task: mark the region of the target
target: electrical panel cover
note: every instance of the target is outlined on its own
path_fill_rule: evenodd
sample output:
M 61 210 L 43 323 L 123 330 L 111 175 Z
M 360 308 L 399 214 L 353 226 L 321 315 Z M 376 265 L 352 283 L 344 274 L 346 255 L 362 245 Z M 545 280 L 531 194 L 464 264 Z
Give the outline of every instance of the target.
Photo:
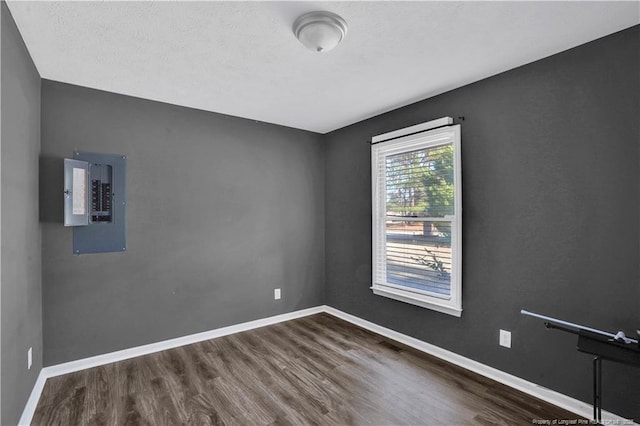
M 122 155 L 75 152 L 73 160 L 65 158 L 65 226 L 73 226 L 73 254 L 116 252 L 126 251 L 126 157 Z

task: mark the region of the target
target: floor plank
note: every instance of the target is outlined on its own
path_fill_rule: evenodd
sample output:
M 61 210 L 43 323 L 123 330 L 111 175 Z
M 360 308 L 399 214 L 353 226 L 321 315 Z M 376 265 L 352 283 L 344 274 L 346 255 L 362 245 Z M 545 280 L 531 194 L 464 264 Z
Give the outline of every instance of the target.
M 323 313 L 48 379 L 34 415 L 33 425 L 357 425 L 361 424 L 384 425 L 459 425 L 532 424 L 532 419 L 578 419 L 576 415 L 466 370 L 388 339 L 327 314 Z

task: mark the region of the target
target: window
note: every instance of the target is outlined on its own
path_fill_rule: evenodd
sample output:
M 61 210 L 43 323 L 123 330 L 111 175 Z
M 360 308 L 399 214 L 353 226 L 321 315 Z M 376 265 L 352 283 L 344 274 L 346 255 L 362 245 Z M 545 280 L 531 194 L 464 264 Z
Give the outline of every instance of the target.
M 376 294 L 460 317 L 462 308 L 461 291 L 461 179 L 460 156 L 460 125 L 448 126 L 416 133 L 417 131 L 453 123 L 449 117 L 376 137 L 372 146 L 373 232 L 373 281 L 372 290 Z

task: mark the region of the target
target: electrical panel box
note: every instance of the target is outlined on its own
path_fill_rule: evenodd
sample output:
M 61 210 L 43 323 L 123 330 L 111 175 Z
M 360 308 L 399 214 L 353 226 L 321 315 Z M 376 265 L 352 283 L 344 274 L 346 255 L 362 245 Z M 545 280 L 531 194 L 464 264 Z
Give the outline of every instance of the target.
M 73 254 L 116 252 L 126 251 L 126 157 L 121 155 L 74 152 L 74 159 L 64 159 L 64 178 L 65 182 L 64 197 L 64 225 L 73 227 Z

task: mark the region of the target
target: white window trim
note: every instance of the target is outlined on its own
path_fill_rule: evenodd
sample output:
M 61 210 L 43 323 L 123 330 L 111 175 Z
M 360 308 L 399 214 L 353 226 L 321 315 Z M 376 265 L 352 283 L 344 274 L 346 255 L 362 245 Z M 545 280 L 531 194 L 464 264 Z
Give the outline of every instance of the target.
M 440 119 L 399 130 L 372 138 L 372 195 L 372 284 L 371 288 L 374 294 L 415 305 L 458 317 L 462 315 L 462 277 L 461 273 L 462 257 L 462 196 L 460 125 L 451 126 L 452 118 L 446 117 Z M 375 282 L 380 268 L 384 268 L 386 260 L 377 261 L 378 244 L 385 244 L 386 198 L 384 189 L 377 192 L 378 174 L 378 162 L 381 154 L 390 155 L 395 153 L 436 146 L 447 143 L 452 143 L 454 147 L 454 217 L 446 217 L 452 222 L 452 250 L 451 295 L 447 298 L 443 298 L 385 283 Z M 395 139 L 384 141 L 390 137 Z M 418 129 L 419 133 L 414 133 Z M 425 130 L 430 128 L 434 130 Z

